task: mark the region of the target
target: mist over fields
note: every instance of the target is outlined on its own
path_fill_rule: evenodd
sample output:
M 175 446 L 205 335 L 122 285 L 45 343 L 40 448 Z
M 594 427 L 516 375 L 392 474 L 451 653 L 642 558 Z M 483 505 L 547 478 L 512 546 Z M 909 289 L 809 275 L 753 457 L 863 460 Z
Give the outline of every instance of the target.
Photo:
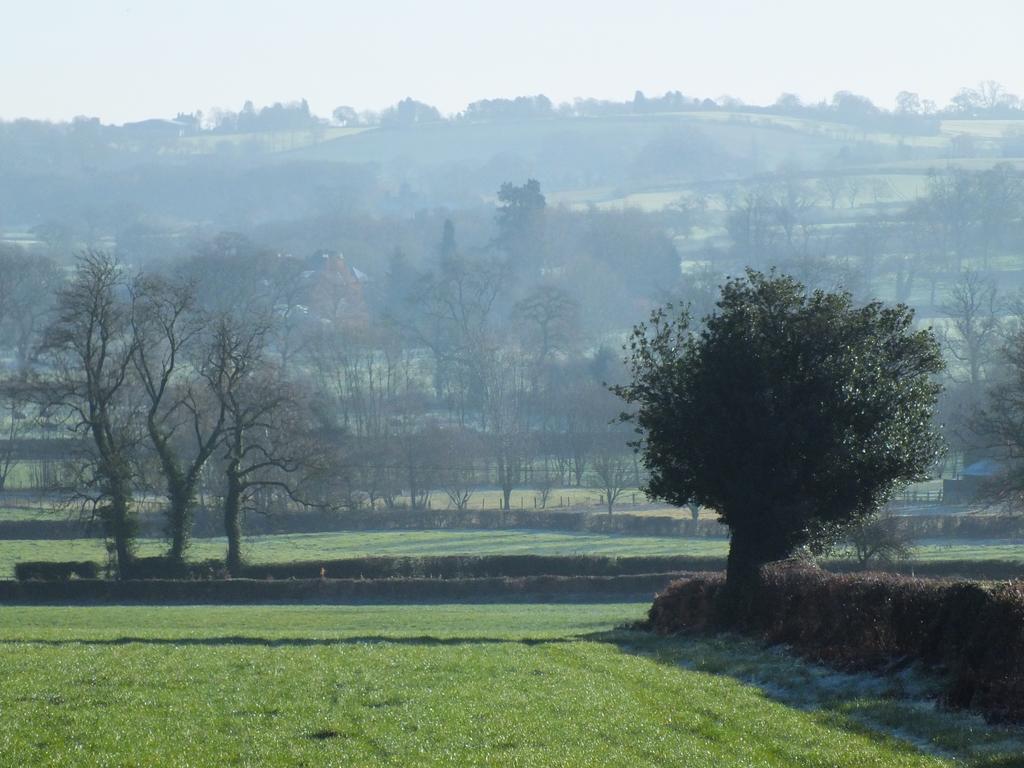
M 932 312 L 961 267 L 998 269 L 1004 289 L 1017 283 L 1011 252 L 1018 236 L 1015 188 L 1024 141 L 1019 101 L 992 82 L 961 91 L 941 110 L 906 92 L 893 113 L 845 91 L 826 103 L 808 106 L 786 93 L 772 106 L 754 107 L 669 93 L 620 103 L 584 99 L 556 106 L 543 96 L 482 101 L 450 117 L 410 98 L 379 114 L 340 107 L 332 116 L 314 117 L 304 102 L 193 114 L 116 126 L 85 118 L 58 124 L 21 120 L 0 123 L 0 227 L 4 241 L 66 260 L 78 248 L 101 245 L 134 266 L 187 258 L 225 232 L 243 235 L 256 248 L 303 257 L 322 249 L 339 251 L 379 289 L 398 250 L 411 269 L 428 271 L 435 262 L 444 219 L 453 221 L 461 250 L 483 255 L 496 249 L 495 208 L 499 186 L 537 180 L 546 203 L 544 231 L 532 264 L 515 265 L 511 291 L 526 291 L 541 279 L 559 285 L 580 302 L 595 332 L 629 326 L 646 304 L 676 292 L 687 294 L 745 266 L 779 265 L 815 285 L 843 285 L 861 295 L 906 300 Z
M 0 106 L 0 727 L 0 766 L 77 765 L 622 765 L 1014 768 L 1024 762 L 1024 102 L 1014 70 L 1019 9 L 1007 0 L 943 9 L 943 0 L 695 4 L 651 0 L 625 7 L 588 3 L 342 2 L 90 0 L 87 4 L 8 2 Z

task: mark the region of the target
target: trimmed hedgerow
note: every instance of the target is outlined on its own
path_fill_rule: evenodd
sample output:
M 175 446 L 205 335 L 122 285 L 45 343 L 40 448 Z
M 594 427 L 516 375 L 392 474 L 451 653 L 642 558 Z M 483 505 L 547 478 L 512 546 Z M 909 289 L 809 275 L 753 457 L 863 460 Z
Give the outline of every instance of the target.
M 946 674 L 949 681 L 944 698 L 950 706 L 975 708 L 984 711 L 993 719 L 1024 720 L 1024 581 L 988 583 L 927 580 L 884 574 L 836 575 L 808 566 L 770 566 L 762 571 L 762 583 L 747 615 L 727 628 L 756 636 L 770 643 L 782 643 L 815 660 L 857 668 L 880 668 L 895 661 L 916 661 Z M 660 633 L 697 632 L 724 627 L 719 620 L 725 578 L 719 574 L 707 574 L 675 581 L 656 598 L 648 614 L 651 627 Z
M 95 579 L 99 577 L 99 565 L 92 561 L 61 561 L 57 562 L 45 561 L 25 561 L 15 564 L 15 575 L 18 580 L 65 581 L 72 578 L 87 579 Z
M 268 580 L 246 579 L 207 580 L 78 580 L 59 582 L 29 581 L 0 581 L 0 604 L 136 603 L 155 604 L 231 604 L 310 603 L 337 604 L 359 602 L 512 602 L 517 601 L 562 602 L 642 599 L 654 593 L 680 574 L 638 574 L 640 575 L 579 577 L 541 576 L 517 578 L 442 579 L 419 578 L 403 579 L 307 579 Z
M 681 556 L 643 556 L 619 557 L 591 556 L 492 555 L 470 556 L 451 555 L 446 556 L 404 557 L 385 556 L 244 565 L 240 577 L 251 579 L 394 579 L 425 578 L 440 579 L 517 578 L 537 576 L 615 576 L 719 569 L 724 567 L 724 558 Z M 227 577 L 223 560 L 190 561 L 182 563 L 158 556 L 133 559 L 125 575 L 131 580 L 220 579 Z M 40 580 L 63 580 L 67 578 L 62 568 L 32 570 L 29 578 Z
M 243 568 L 242 576 L 248 578 L 300 579 L 317 578 L 354 578 L 375 579 L 398 578 L 429 578 L 452 579 L 542 576 L 610 576 L 706 570 L 724 567 L 724 559 L 680 556 L 652 556 L 614 557 L 595 556 L 493 555 L 469 556 L 447 555 L 415 557 L 365 557 L 323 561 L 318 560 L 283 563 L 248 565 Z
M 184 562 L 163 556 L 133 558 L 126 569 L 126 577 L 130 579 L 144 580 L 159 579 L 186 579 L 223 578 L 226 572 L 224 562 L 216 559 Z
M 729 530 L 716 520 L 622 513 L 609 516 L 604 512 L 552 510 L 362 510 L 339 515 L 322 511 L 298 512 L 265 516 L 253 516 L 245 525 L 249 535 L 328 532 L 351 530 L 500 530 L 521 529 L 687 538 L 727 538 Z M 912 515 L 899 518 L 899 526 L 911 539 L 1024 539 L 1024 516 L 958 514 L 954 515 Z M 40 519 L 36 520 L 0 520 L 0 539 L 60 539 L 102 537 L 102 527 L 76 520 Z M 219 510 L 199 509 L 196 513 L 192 533 L 195 538 L 223 537 L 223 520 Z M 144 513 L 139 518 L 139 537 L 156 538 L 164 536 L 166 521 L 161 513 Z

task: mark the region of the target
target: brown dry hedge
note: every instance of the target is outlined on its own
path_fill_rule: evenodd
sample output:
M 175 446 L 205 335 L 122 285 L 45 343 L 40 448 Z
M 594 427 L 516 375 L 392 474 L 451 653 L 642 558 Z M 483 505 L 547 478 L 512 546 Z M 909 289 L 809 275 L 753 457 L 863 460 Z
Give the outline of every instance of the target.
M 949 706 L 979 709 L 995 720 L 1024 720 L 1024 580 L 990 583 L 928 580 L 888 574 L 837 575 L 806 565 L 774 565 L 766 568 L 748 614 L 726 627 L 722 621 L 724 575 L 701 574 L 673 582 L 656 598 L 648 613 L 651 628 L 660 633 L 695 632 L 729 628 L 771 643 L 784 643 L 810 659 L 856 669 L 880 669 L 896 663 L 919 662 L 948 679 L 944 700 Z

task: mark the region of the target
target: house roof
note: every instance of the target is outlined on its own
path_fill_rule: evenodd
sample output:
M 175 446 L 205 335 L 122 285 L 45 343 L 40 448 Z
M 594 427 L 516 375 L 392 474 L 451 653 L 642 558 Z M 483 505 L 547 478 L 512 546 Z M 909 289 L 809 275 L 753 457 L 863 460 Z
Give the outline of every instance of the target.
M 981 477 L 991 477 L 997 475 L 1002 469 L 1002 465 L 998 462 L 992 459 L 982 459 L 964 468 L 961 473 L 962 476 Z

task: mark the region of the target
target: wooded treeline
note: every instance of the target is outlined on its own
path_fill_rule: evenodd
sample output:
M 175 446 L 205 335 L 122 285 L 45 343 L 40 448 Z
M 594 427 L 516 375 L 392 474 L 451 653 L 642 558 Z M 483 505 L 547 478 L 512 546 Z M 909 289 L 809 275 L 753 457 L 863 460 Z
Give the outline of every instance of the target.
M 942 420 L 961 464 L 989 449 L 1006 413 L 985 427 L 976 416 L 990 386 L 1013 372 L 1003 349 L 1019 331 L 1018 271 L 1008 266 L 1024 242 L 1024 197 L 1020 173 L 1007 164 L 980 171 L 955 169 L 931 173 L 924 194 L 911 202 L 857 207 L 860 195 L 882 194 L 841 173 L 811 180 L 792 170 L 703 197 L 688 197 L 665 211 L 573 209 L 549 204 L 538 181 L 500 186 L 496 205 L 484 210 L 423 213 L 414 217 L 326 219 L 303 240 L 352 244 L 360 258 L 312 248 L 295 257 L 235 232 L 187 239 L 173 253 L 133 259 L 146 245 L 132 240 L 79 249 L 73 262 L 63 259 L 60 243 L 0 247 L 0 321 L 12 371 L 4 388 L 2 478 L 17 474 L 19 444 L 72 432 L 76 460 L 47 481 L 82 494 L 118 545 L 117 559 L 130 562 L 134 510 L 140 500 L 167 499 L 169 556 L 179 561 L 187 552 L 190 514 L 196 503 L 222 505 L 231 561 L 239 562 L 243 510 L 280 511 L 298 506 L 424 508 L 433 503 L 465 510 L 481 487 L 497 488 L 507 509 L 515 489 L 529 489 L 544 505 L 552 488 L 570 485 L 597 488 L 610 511 L 623 490 L 642 483 L 642 470 L 625 444 L 632 434 L 614 422 L 622 407 L 604 385 L 621 382 L 621 331 L 661 300 L 689 304 L 696 319 L 713 310 L 721 281 L 747 266 L 778 267 L 812 288 L 848 288 L 858 300 L 879 296 L 910 302 L 941 335 L 950 364 Z M 691 247 L 693 232 L 718 226 L 726 236 Z M 375 252 L 372 275 L 358 268 Z

